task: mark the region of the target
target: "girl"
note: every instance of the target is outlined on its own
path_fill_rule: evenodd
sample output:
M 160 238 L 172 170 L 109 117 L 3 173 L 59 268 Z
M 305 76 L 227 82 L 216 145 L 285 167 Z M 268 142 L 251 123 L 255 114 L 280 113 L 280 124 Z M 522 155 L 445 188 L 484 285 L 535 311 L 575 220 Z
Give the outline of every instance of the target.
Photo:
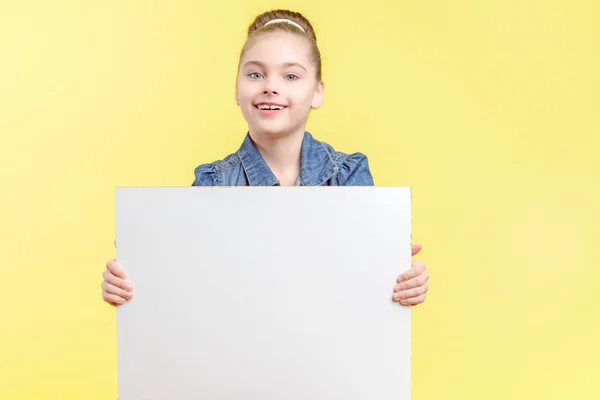
M 239 150 L 221 160 L 201 165 L 196 168 L 193 186 L 359 186 L 374 186 L 366 156 L 360 153 L 346 154 L 336 151 L 329 145 L 317 140 L 305 130 L 309 111 L 321 107 L 324 95 L 324 84 L 321 78 L 321 59 L 314 31 L 308 20 L 299 13 L 285 10 L 274 10 L 259 15 L 249 27 L 247 40 L 241 52 L 236 86 L 237 104 L 248 124 L 248 131 Z M 393 287 L 393 299 L 404 305 L 414 306 L 423 302 L 427 291 L 429 277 L 424 263 L 413 260 L 409 270 L 399 275 Z M 104 301 L 115 306 L 122 304 L 133 297 L 133 284 L 127 278 L 124 269 L 114 260 L 110 260 L 103 275 L 102 292 Z M 417 254 L 421 249 L 420 244 L 412 247 L 412 255 Z

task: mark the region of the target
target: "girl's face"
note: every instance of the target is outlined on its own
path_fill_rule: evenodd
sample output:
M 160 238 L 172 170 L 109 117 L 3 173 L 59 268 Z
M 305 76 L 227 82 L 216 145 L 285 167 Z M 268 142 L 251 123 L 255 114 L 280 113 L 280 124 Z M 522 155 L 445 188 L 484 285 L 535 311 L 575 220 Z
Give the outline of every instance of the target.
M 310 109 L 320 107 L 323 100 L 323 83 L 316 80 L 316 67 L 312 59 L 310 45 L 305 38 L 286 32 L 269 32 L 252 39 L 241 59 L 236 88 L 238 103 L 252 133 L 270 136 L 278 136 L 304 132 Z

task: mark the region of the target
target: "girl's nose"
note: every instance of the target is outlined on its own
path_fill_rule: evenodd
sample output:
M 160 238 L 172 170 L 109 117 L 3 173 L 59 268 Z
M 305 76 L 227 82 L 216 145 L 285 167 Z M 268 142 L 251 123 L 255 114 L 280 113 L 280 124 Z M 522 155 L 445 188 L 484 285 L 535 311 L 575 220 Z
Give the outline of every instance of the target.
M 277 80 L 272 77 L 268 77 L 270 78 L 264 80 L 264 87 L 263 94 L 268 95 L 277 95 L 278 93 L 277 85 L 276 81 Z

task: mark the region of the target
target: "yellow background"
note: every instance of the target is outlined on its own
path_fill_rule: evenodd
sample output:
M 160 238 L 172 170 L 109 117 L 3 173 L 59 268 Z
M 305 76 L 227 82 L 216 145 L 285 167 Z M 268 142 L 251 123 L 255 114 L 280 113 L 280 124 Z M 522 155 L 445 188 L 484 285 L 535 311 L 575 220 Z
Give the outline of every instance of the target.
M 377 185 L 412 185 L 414 205 L 414 241 L 425 244 L 421 255 L 432 275 L 429 299 L 414 312 L 414 399 L 600 399 L 600 253 L 600 160 L 600 6 L 594 0 L 422 1 L 188 1 L 0 1 L 0 241 L 2 261 L 0 280 L 0 399 L 117 399 L 115 310 L 101 301 L 100 284 L 105 262 L 114 256 L 114 189 L 122 185 L 189 186 L 195 165 L 222 157 L 238 148 L 246 127 L 234 99 L 235 68 L 247 25 L 258 12 L 279 6 L 302 10 L 314 23 L 324 58 L 325 106 L 312 114 L 308 129 L 340 150 L 367 153 Z

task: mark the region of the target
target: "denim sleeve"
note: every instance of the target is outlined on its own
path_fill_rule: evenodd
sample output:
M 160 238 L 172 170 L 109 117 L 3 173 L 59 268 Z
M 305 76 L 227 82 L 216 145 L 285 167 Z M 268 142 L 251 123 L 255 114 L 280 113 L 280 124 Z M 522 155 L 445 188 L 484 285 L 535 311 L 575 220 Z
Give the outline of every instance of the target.
M 216 186 L 216 177 L 217 173 L 214 168 L 211 164 L 203 164 L 194 169 L 195 178 L 194 183 L 193 181 L 192 186 Z
M 338 186 L 374 186 L 374 182 L 369 168 L 368 159 L 363 153 L 355 153 L 349 155 L 344 161 L 339 168 L 338 175 Z

